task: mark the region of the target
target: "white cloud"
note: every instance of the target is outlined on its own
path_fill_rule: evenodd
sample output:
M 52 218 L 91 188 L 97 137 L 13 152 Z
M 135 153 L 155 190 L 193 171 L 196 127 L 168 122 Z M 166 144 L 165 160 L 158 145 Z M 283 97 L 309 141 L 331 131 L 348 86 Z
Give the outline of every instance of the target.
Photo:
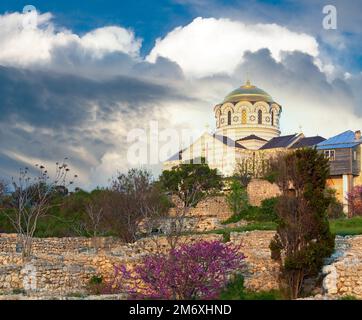
M 101 59 L 105 54 L 112 53 L 123 53 L 135 58 L 139 56 L 139 52 L 142 42 L 140 39 L 136 39 L 132 31 L 116 26 L 105 27 L 93 30 L 81 37 L 67 29 L 57 30 L 52 22 L 52 16 L 50 13 L 38 14 L 36 27 L 32 28 L 24 28 L 24 24 L 25 15 L 18 13 L 12 13 L 10 14 L 0 15 L 0 64 L 10 66 L 16 66 L 27 67 L 35 65 L 46 65 L 52 63 L 52 52 L 58 48 L 62 48 L 73 45 L 79 46 L 83 51 L 88 52 L 95 59 Z
M 165 38 L 157 40 L 155 46 L 147 58 L 148 61 L 155 62 L 158 56 L 162 56 L 178 63 L 186 74 L 192 76 L 200 77 L 218 73 L 232 73 L 238 64 L 242 62 L 243 54 L 247 51 L 255 52 L 263 48 L 268 48 L 272 54 L 273 58 L 277 61 L 281 61 L 281 54 L 284 50 L 288 52 L 299 51 L 317 57 L 319 53 L 317 41 L 313 37 L 306 34 L 293 32 L 284 27 L 274 24 L 245 24 L 240 22 L 227 19 L 203 18 L 199 17 L 188 25 L 183 27 L 179 27 L 170 32 Z
M 111 26 L 97 29 L 90 32 L 83 36 L 80 41 L 83 46 L 88 49 L 96 52 L 97 57 L 101 58 L 105 53 L 117 52 L 122 52 L 128 54 L 133 57 L 138 57 L 142 42 L 140 39 L 135 39 L 134 33 L 130 31 L 120 27 Z

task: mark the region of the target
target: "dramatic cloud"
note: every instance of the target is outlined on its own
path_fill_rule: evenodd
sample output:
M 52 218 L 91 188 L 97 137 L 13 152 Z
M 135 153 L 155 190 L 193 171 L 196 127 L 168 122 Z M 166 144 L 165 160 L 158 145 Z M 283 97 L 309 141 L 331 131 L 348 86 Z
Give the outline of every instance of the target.
M 305 134 L 310 135 L 318 134 L 327 137 L 349 129 L 358 129 L 362 122 L 362 112 L 361 108 L 356 109 L 356 100 L 360 91 L 349 85 L 349 81 L 342 79 L 337 79 L 333 81 L 328 81 L 326 75 L 317 68 L 311 56 L 296 52 L 285 55 L 281 62 L 275 61 L 267 50 L 262 50 L 254 54 L 250 53 L 246 55 L 244 63 L 239 66 L 233 75 L 235 80 L 238 74 L 243 74 L 247 70 L 253 74 L 253 82 L 271 94 L 275 100 L 283 106 L 283 112 L 281 123 L 283 133 L 291 133 L 299 131 L 300 126 Z
M 52 15 L 48 13 L 42 14 L 38 14 L 32 25 L 26 25 L 26 15 L 18 13 L 13 13 L 0 16 L 0 64 L 6 65 L 26 67 L 48 65 L 52 63 L 53 56 L 53 52 L 69 47 L 77 47 L 82 54 L 96 60 L 102 59 L 105 55 L 113 53 L 123 53 L 133 57 L 138 57 L 141 44 L 141 39 L 136 39 L 132 31 L 119 27 L 113 26 L 96 29 L 88 33 L 83 36 L 79 36 L 66 29 L 57 30 L 52 22 Z
M 299 51 L 315 57 L 318 55 L 318 44 L 314 38 L 305 34 L 292 32 L 286 28 L 275 24 L 246 24 L 228 19 L 198 18 L 185 27 L 179 27 L 172 31 L 163 39 L 158 39 L 155 46 L 148 57 L 148 61 L 155 62 L 158 56 L 166 57 L 178 63 L 187 75 L 199 77 L 220 73 L 225 73 L 230 74 L 242 60 L 244 53 L 248 51 L 255 52 L 263 48 L 269 49 L 274 59 L 280 61 L 282 51 L 288 52 Z
M 37 162 L 54 163 L 66 156 L 72 159 L 72 163 L 81 178 L 82 185 L 104 183 L 110 177 L 103 174 L 94 177 L 92 182 L 89 176 L 91 170 L 99 172 L 97 167 L 102 165 L 103 159 L 108 159 L 110 154 L 118 154 L 119 161 L 113 161 L 111 167 L 104 172 L 123 170 L 128 166 L 126 154 L 128 145 L 126 138 L 129 130 L 147 125 L 148 121 L 156 116 L 160 123 L 171 123 L 163 118 L 166 113 L 166 107 L 177 101 L 181 105 L 190 99 L 178 94 L 176 89 L 163 85 L 158 85 L 131 77 L 116 77 L 109 80 L 97 81 L 71 75 L 65 75 L 40 71 L 21 70 L 14 68 L 0 67 L 0 95 L 1 99 L 0 108 L 0 159 L 2 174 L 7 176 L 15 174 L 18 168 L 25 165 L 29 166 Z M 7 166 L 13 161 L 11 169 Z M 165 106 L 165 111 L 158 110 Z
M 22 27 L 23 15 L 15 13 L 0 16 L 0 176 L 13 176 L 19 167 L 40 162 L 50 165 L 66 156 L 70 158 L 74 171 L 80 175 L 80 186 L 88 188 L 106 184 L 113 174 L 134 165 L 127 160 L 128 143 L 127 136 L 132 129 L 149 130 L 150 121 L 157 120 L 159 129 L 204 131 L 207 123 L 213 131 L 215 124 L 213 110 L 214 105 L 221 102 L 225 95 L 243 83 L 248 72 L 253 83 L 270 93 L 283 107 L 281 128 L 283 134 L 297 132 L 300 125 L 307 135 L 319 134 L 327 137 L 348 129 L 357 129 L 362 123 L 362 111 L 360 106 L 362 77 L 360 73 L 351 73 L 345 78 L 345 71 L 341 66 L 330 65 L 319 53 L 319 45 L 312 36 L 291 31 L 285 27 L 273 24 L 248 24 L 226 19 L 196 19 L 190 24 L 173 30 L 163 39 L 158 41 L 146 60 L 140 56 L 141 41 L 132 31 L 116 26 L 96 29 L 82 36 L 71 31 L 55 28 L 49 13 L 38 15 L 38 28 L 26 29 Z M 156 175 L 161 171 L 160 162 L 149 166 Z M 159 151 L 147 149 L 147 155 L 151 157 Z M 178 146 L 176 142 L 173 146 L 177 152 Z

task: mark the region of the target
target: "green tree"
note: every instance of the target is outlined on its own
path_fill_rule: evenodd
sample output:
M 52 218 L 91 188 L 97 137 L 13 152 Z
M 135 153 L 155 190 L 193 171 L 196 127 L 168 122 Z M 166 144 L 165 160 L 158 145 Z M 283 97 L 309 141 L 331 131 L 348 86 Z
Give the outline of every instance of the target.
M 174 201 L 176 214 L 172 218 L 172 226 L 168 233 L 168 238 L 171 248 L 175 248 L 179 238 L 184 229 L 185 221 L 186 216 L 189 214 L 191 208 L 196 206 L 198 203 L 216 192 L 221 190 L 222 186 L 222 180 L 216 169 L 210 169 L 208 165 L 203 160 L 196 163 L 183 163 L 175 167 L 171 170 L 164 171 L 160 177 L 160 185 L 164 188 Z
M 278 220 L 277 232 L 270 245 L 273 259 L 279 261 L 281 268 L 280 278 L 282 287 L 288 293 L 290 298 L 297 298 L 302 292 L 304 280 L 308 277 L 314 277 L 319 273 L 323 265 L 324 259 L 332 254 L 334 249 L 334 236 L 330 233 L 327 211 L 330 201 L 330 197 L 326 196 L 326 180 L 329 175 L 329 164 L 322 154 L 313 149 L 302 149 L 279 157 L 272 165 L 272 169 L 275 174 L 275 180 L 282 191 L 282 195 L 279 199 L 277 206 Z
M 231 182 L 230 191 L 226 197 L 227 199 L 228 204 L 233 212 L 234 215 L 240 215 L 245 211 L 247 210 L 249 206 L 248 201 L 248 197 L 246 188 L 242 186 L 242 185 L 239 180 L 235 179 Z

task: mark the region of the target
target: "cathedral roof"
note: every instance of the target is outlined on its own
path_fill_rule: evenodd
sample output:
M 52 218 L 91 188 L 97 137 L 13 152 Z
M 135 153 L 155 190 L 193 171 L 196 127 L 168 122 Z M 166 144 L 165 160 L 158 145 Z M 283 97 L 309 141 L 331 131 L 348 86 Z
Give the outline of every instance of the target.
M 316 136 L 312 137 L 305 137 L 297 141 L 292 147 L 293 149 L 297 148 L 312 147 L 326 140 L 326 139 L 320 136 Z
M 235 141 L 230 138 L 226 136 L 214 134 L 213 137 L 218 140 L 224 144 L 228 146 L 243 149 L 247 149 Z
M 250 135 L 246 137 L 242 138 L 238 140 L 237 139 L 237 143 L 239 141 L 243 141 L 254 140 L 267 141 L 267 140 L 255 135 L 256 134 L 251 134 L 253 135 Z
M 289 135 L 285 136 L 275 137 L 268 141 L 265 145 L 260 148 L 260 150 L 268 149 L 281 148 L 286 148 L 292 144 L 295 143 L 298 137 L 298 134 L 292 134 L 294 135 Z
M 246 84 L 238 88 L 227 95 L 224 100 L 223 103 L 229 102 L 250 101 L 252 102 L 261 101 L 272 103 L 274 102 L 273 98 L 266 92 L 263 90 L 251 84 L 250 81 L 247 81 Z

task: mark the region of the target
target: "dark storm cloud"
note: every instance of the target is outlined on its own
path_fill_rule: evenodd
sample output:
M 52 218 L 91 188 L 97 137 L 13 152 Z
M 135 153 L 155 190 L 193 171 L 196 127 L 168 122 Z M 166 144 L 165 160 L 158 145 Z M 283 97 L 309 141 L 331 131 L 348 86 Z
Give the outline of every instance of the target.
M 278 63 L 271 56 L 269 49 L 263 49 L 253 53 L 247 53 L 244 58 L 244 62 L 234 71 L 234 76 L 241 73 L 250 73 L 254 81 L 264 88 L 272 88 L 281 95 L 296 92 L 300 95 L 304 95 L 306 102 L 312 97 L 315 97 L 321 101 L 329 102 L 329 98 L 334 99 L 338 96 L 344 96 L 344 100 L 354 94 L 343 79 L 337 79 L 331 82 L 328 81 L 325 74 L 315 65 L 314 60 L 310 55 L 299 52 L 287 53 L 283 54 L 282 62 Z
M 0 66 L 0 176 L 13 176 L 19 168 L 30 164 L 12 155 L 17 154 L 24 156 L 28 159 L 42 159 L 49 162 L 53 162 L 68 157 L 72 159 L 72 164 L 88 173 L 100 163 L 102 157 L 109 152 L 126 153 L 126 146 L 125 142 L 127 130 L 137 126 L 143 127 L 144 123 L 153 117 L 154 111 L 159 105 L 168 101 L 176 101 L 189 100 L 182 96 L 174 86 L 152 83 L 158 80 L 170 83 L 168 79 L 177 79 L 183 76 L 178 67 L 166 59 L 161 59 L 153 66 L 147 63 L 133 64 L 132 68 L 138 71 L 134 73 L 138 78 L 122 75 L 104 78 L 98 80 L 77 76 L 72 74 L 35 70 L 25 70 Z M 109 127 L 113 123 L 117 123 L 114 127 Z M 167 70 L 173 70 L 169 75 Z M 151 77 L 153 81 L 146 79 Z
M 108 118 L 113 114 L 120 111 L 125 114 L 141 110 L 153 102 L 168 98 L 173 95 L 169 88 L 122 75 L 107 81 L 97 81 L 70 75 L 50 73 L 39 71 L 31 71 L 0 67 L 0 122 L 17 121 L 24 121 L 36 126 L 55 128 L 61 126 L 70 126 L 79 125 L 93 115 L 91 105 L 94 104 L 98 106 L 96 112 L 97 117 Z

